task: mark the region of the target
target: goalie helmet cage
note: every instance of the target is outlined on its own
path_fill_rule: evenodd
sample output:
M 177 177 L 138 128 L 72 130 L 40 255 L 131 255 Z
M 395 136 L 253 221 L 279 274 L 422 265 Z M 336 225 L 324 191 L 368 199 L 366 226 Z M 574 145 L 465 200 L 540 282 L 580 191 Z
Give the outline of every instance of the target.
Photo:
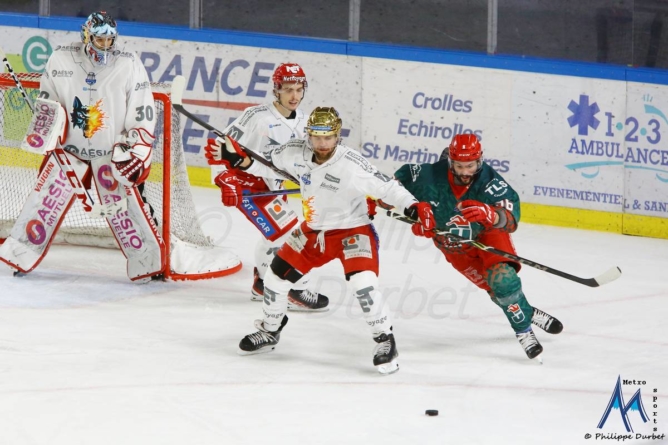
M 178 280 L 193 280 L 219 277 L 234 273 L 241 269 L 241 262 L 235 254 L 227 249 L 214 245 L 203 232 L 198 220 L 189 182 L 181 140 L 179 116 L 172 108 L 169 92 L 169 84 L 152 83 L 156 116 L 155 141 L 153 145 L 153 158 L 150 175 L 144 184 L 143 195 L 152 210 L 160 232 L 167 246 L 168 266 L 164 272 L 165 279 Z M 0 73 L 0 185 L 0 243 L 9 235 L 27 197 L 34 186 L 43 157 L 19 149 L 31 118 L 31 112 L 8 73 Z M 86 214 L 80 201 L 76 198 L 56 236 L 55 243 L 118 248 L 117 242 L 104 219 L 93 219 Z M 41 75 L 34 73 L 19 73 L 19 78 L 28 95 L 34 99 L 38 96 Z M 93 199 L 98 199 L 97 194 L 92 192 Z

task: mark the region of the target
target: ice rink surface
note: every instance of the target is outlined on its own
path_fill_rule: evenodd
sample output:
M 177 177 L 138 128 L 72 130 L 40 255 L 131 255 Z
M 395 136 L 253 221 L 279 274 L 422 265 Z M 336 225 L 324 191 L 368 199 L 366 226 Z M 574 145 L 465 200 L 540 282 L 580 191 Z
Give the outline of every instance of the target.
M 241 337 L 255 331 L 253 320 L 261 316 L 261 304 L 249 301 L 254 246 L 259 236 L 239 213 L 224 210 L 214 189 L 196 189 L 196 202 L 204 229 L 217 243 L 234 249 L 244 263 L 242 271 L 229 277 L 201 282 L 154 282 L 144 285 L 132 284 L 125 275 L 125 262 L 120 251 L 55 245 L 38 269 L 24 278 L 14 278 L 8 267 L 0 266 L 0 444 L 193 444 L 501 444 L 664 443 L 668 440 L 635 439 L 635 434 L 668 433 L 668 241 L 521 223 L 514 238 L 519 255 L 581 277 L 593 277 L 616 265 L 624 271 L 621 279 L 599 288 L 589 288 L 525 266 L 520 274 L 529 303 L 561 319 L 566 329 L 555 337 L 535 328 L 544 349 L 544 365 L 527 359 L 500 309 L 453 270 L 429 242 L 412 237 L 408 226 L 379 215 L 376 220 L 381 243 L 381 288 L 387 293 L 400 355 L 400 372 L 382 377 L 372 365 L 373 342 L 362 319 L 358 303 L 345 289 L 341 265 L 332 263 L 315 272 L 312 278 L 331 299 L 330 311 L 317 314 L 292 313 L 275 352 L 243 358 L 235 353 Z M 620 411 L 614 408 L 602 429 L 597 429 L 619 377 L 637 382 L 621 386 L 625 404 L 639 388 L 648 420 L 645 424 L 637 410 L 627 412 L 633 431 L 627 434 Z M 441 415 L 427 418 L 425 409 L 438 409 Z M 613 439 L 631 433 L 633 440 Z

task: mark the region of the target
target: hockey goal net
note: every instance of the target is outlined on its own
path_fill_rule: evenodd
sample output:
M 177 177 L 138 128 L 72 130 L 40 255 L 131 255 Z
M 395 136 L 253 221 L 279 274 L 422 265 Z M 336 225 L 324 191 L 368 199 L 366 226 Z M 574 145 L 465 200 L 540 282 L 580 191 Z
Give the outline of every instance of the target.
M 156 115 L 155 138 L 150 176 L 145 183 L 143 194 L 145 199 L 151 207 L 168 250 L 169 267 L 164 272 L 165 278 L 176 280 L 215 278 L 233 273 L 241 269 L 241 263 L 234 253 L 224 248 L 213 245 L 200 226 L 189 182 L 181 140 L 179 115 L 172 109 L 169 92 L 169 84 L 152 83 Z M 27 197 L 34 186 L 43 157 L 19 149 L 31 118 L 31 112 L 8 73 L 0 73 L 0 243 L 8 237 Z M 82 245 L 119 248 L 105 220 L 89 218 L 80 202 L 76 199 L 58 232 L 55 242 Z M 40 74 L 30 73 L 19 73 L 19 78 L 28 95 L 35 99 L 39 93 Z M 93 191 L 91 195 L 95 200 L 98 194 Z

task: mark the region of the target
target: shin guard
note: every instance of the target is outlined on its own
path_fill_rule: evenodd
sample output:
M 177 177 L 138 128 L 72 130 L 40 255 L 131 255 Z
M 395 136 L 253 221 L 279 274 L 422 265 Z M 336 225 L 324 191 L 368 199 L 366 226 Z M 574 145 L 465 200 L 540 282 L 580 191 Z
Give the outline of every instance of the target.
M 491 294 L 492 299 L 503 311 L 515 332 L 522 332 L 531 326 L 531 321 L 533 313 L 533 309 L 529 304 L 522 290 L 521 281 L 513 267 L 507 263 L 497 263 L 487 271 L 487 282 L 491 289 Z
M 392 322 L 382 294 L 378 289 L 378 277 L 372 271 L 365 271 L 356 273 L 350 277 L 350 282 L 354 296 L 358 301 L 362 309 L 364 319 L 374 337 L 384 333 L 389 335 L 391 331 Z
M 288 294 L 292 286 L 292 282 L 279 278 L 270 268 L 265 275 L 264 284 L 264 291 L 263 310 L 264 314 L 263 321 L 267 330 L 272 331 L 276 331 L 280 329 L 282 324 L 283 318 L 285 317 L 288 303 Z

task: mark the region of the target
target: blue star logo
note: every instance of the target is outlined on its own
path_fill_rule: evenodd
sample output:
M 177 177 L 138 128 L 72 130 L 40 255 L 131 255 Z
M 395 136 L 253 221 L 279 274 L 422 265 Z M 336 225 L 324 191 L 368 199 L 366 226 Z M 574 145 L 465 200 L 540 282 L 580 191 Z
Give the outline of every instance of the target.
M 595 116 L 600 110 L 596 102 L 590 105 L 589 102 L 589 96 L 585 95 L 580 95 L 579 100 L 579 104 L 572 100 L 569 104 L 568 109 L 574 114 L 567 119 L 570 127 L 578 126 L 578 135 L 588 135 L 588 126 L 596 130 L 600 122 Z

